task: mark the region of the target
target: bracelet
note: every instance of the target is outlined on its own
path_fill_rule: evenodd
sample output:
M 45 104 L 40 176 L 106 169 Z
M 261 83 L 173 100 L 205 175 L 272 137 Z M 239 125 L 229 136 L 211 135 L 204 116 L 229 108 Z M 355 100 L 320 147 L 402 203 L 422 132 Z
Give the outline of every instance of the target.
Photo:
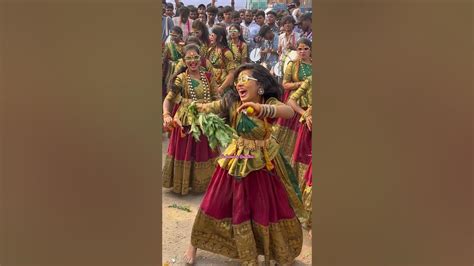
M 171 114 L 168 112 L 167 112 L 163 114 L 163 117 L 170 116 L 171 118 Z
M 276 108 L 274 105 L 262 104 L 261 107 L 260 114 L 257 116 L 260 118 L 268 117 L 273 118 L 277 117 L 276 116 Z
M 307 109 L 302 116 L 305 120 L 308 116 L 311 116 L 311 110 Z

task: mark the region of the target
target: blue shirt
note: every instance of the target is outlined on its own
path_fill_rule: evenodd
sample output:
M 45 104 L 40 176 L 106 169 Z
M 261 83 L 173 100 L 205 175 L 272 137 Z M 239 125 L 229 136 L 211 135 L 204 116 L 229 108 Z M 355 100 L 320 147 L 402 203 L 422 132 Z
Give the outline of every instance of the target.
M 162 41 L 165 41 L 168 37 L 169 33 L 171 29 L 174 25 L 174 24 L 171 18 L 166 16 L 162 16 Z

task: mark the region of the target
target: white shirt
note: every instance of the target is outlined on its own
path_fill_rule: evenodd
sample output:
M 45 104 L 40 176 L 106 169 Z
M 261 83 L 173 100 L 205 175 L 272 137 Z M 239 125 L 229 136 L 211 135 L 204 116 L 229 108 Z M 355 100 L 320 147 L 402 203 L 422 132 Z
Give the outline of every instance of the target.
M 260 26 L 254 22 L 251 23 L 247 26 L 244 21 L 243 23 L 242 21 L 241 25 L 247 27 L 249 31 L 248 38 L 250 42 L 248 43 L 249 45 L 249 51 L 253 49 L 255 46 L 254 37 L 256 37 L 257 36 L 259 31 L 260 31 Z
M 296 8 L 292 11 L 292 15 L 296 22 L 297 20 L 298 22 L 298 18 L 301 14 L 301 10 L 300 8 Z
M 173 20 L 174 26 L 177 26 L 181 28 L 183 32 L 183 41 L 186 41 L 192 29 L 192 26 L 193 20 L 192 20 L 188 18 L 187 22 L 185 23 L 182 22 L 180 17 L 174 17 Z
M 293 31 L 287 38 L 286 33 L 282 33 L 279 37 L 278 48 L 281 49 L 281 53 L 280 57 L 285 54 L 286 51 L 288 50 L 287 47 L 290 43 L 291 44 L 295 47 L 296 47 L 296 43 L 300 37 L 300 34 L 296 32 Z

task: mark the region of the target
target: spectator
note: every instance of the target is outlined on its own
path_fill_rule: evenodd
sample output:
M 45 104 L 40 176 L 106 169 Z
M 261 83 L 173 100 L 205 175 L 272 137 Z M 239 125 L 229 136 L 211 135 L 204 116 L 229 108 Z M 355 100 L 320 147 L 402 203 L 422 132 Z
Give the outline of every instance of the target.
M 175 4 L 176 8 L 175 7 L 176 12 L 175 17 L 178 17 L 179 15 L 179 9 L 185 5 L 183 3 L 176 0 L 176 6 Z
M 200 13 L 198 16 L 198 20 L 199 20 L 205 24 L 206 24 L 207 20 L 207 16 L 205 12 L 204 13 Z
M 186 41 L 188 36 L 191 31 L 193 20 L 189 19 L 189 14 L 190 12 L 188 8 L 184 6 L 183 6 L 179 8 L 179 17 L 177 17 L 173 18 L 173 22 L 175 26 L 177 26 L 181 28 L 183 32 L 183 40 Z
M 280 31 L 279 32 L 279 28 L 276 23 L 277 14 L 273 11 L 270 11 L 266 13 L 267 22 L 266 24 L 270 27 L 272 31 L 275 35 L 276 36 L 278 36 Z
M 244 21 L 240 24 L 243 26 L 247 27 L 249 31 L 249 34 L 248 39 L 251 41 L 247 44 L 249 44 L 249 51 L 250 51 L 255 48 L 255 44 L 253 40 L 257 35 L 260 28 L 260 26 L 256 24 L 253 20 L 253 15 L 251 10 L 246 10 L 245 15 Z
M 200 4 L 199 6 L 198 4 L 198 14 L 205 14 L 206 12 L 206 6 L 204 4 Z
M 262 25 L 263 26 L 265 23 L 265 12 L 261 10 L 258 10 L 255 16 L 255 26 L 250 29 L 249 28 L 250 34 L 250 36 L 253 38 L 251 44 L 250 42 L 250 47 L 253 49 L 255 46 L 255 44 L 260 42 L 262 37 L 258 36 L 258 33 Z
M 240 13 L 236 11 L 235 10 L 232 14 L 232 23 L 235 24 L 239 24 L 240 26 L 241 34 L 244 40 L 248 45 L 250 41 L 249 36 L 249 29 L 244 25 L 242 25 L 242 21 L 240 15 Z M 229 28 L 227 28 L 227 31 L 229 31 Z M 230 36 L 230 35 L 231 34 L 227 35 Z
M 174 4 L 168 3 L 166 5 L 165 11 L 165 15 L 171 18 L 174 16 L 174 11 L 173 13 L 174 9 L 173 5 Z
M 192 20 L 196 20 L 198 17 L 198 11 L 196 7 L 192 5 L 190 5 L 188 6 L 189 12 L 189 18 Z
M 312 40 L 312 13 L 305 13 L 301 15 L 299 19 L 299 27 L 301 30 L 300 34 L 301 32 L 302 37 L 309 39 L 311 42 Z
M 208 26 L 209 30 L 213 27 L 216 22 L 216 18 L 218 11 L 217 7 L 211 6 L 207 9 L 207 23 L 206 25 Z
M 290 50 L 296 50 L 296 43 L 300 37 L 300 35 L 296 32 L 294 32 L 294 29 L 295 21 L 291 15 L 284 17 L 281 22 L 282 26 L 283 24 L 284 31 L 279 37 L 278 54 L 279 52 L 280 57 L 283 57 Z
M 255 22 L 259 27 L 259 28 L 265 24 L 265 12 L 261 10 L 257 12 L 255 16 Z
M 223 23 L 223 13 L 222 8 L 219 12 L 218 10 L 217 16 L 217 20 L 219 23 Z
M 222 11 L 223 15 L 223 22 L 226 26 L 227 27 L 231 25 L 232 21 L 232 14 L 233 10 L 232 7 L 228 6 L 225 6 Z
M 245 12 L 246 10 L 245 9 L 241 9 L 240 11 L 239 9 L 239 13 L 240 15 L 241 21 L 244 21 L 245 16 Z
M 295 7 L 292 11 L 292 13 L 291 13 L 295 21 L 298 21 L 300 16 L 302 13 L 301 9 L 300 8 L 300 1 L 298 0 L 293 0 L 294 5 L 295 3 Z
M 236 24 L 234 23 L 241 24 L 242 22 L 242 18 L 241 20 L 240 13 L 238 11 L 234 11 L 233 13 L 232 11 L 232 24 Z
M 295 3 L 291 3 L 287 5 L 288 9 L 287 12 L 288 10 L 289 15 L 293 15 L 292 14 L 293 11 L 296 7 Z
M 163 47 L 164 49 L 164 44 L 168 38 L 171 29 L 172 29 L 174 25 L 171 17 L 168 16 L 164 14 L 162 16 L 162 37 Z
M 258 45 L 261 49 L 261 61 L 265 67 L 269 70 L 271 70 L 271 74 L 273 74 L 273 68 L 278 61 L 278 41 L 277 34 L 276 36 L 269 25 L 265 25 L 260 28 L 259 35 L 262 39 Z

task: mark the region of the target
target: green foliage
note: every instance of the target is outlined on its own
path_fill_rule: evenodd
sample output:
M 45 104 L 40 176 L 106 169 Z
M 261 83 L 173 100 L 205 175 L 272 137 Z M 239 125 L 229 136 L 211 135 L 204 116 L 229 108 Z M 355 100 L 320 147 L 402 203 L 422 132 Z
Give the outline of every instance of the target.
M 192 211 L 189 208 L 189 207 L 179 205 L 175 204 L 167 206 L 170 208 L 174 208 L 185 211 L 190 212 Z
M 225 120 L 217 115 L 212 113 L 199 113 L 194 102 L 188 108 L 189 115 L 187 116 L 191 117 L 192 122 L 190 131 L 195 139 L 198 141 L 201 134 L 201 131 L 208 139 L 209 145 L 213 150 L 218 146 L 227 147 L 230 143 L 236 133 L 234 129 L 225 123 Z

